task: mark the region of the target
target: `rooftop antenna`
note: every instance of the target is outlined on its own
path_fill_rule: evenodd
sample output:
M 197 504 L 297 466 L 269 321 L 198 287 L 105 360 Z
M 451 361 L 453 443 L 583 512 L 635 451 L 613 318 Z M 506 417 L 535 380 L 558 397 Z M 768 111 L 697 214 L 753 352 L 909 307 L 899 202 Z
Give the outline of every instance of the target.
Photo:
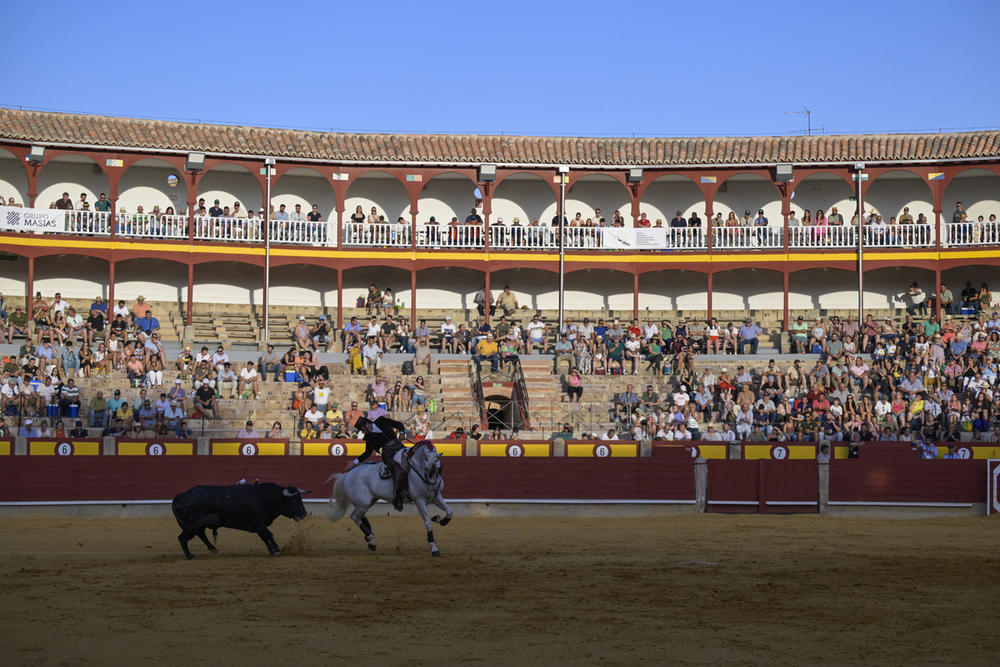
M 807 136 L 811 136 L 811 112 L 806 108 L 802 111 L 797 111 L 783 112 L 786 114 L 805 114 L 807 118 Z

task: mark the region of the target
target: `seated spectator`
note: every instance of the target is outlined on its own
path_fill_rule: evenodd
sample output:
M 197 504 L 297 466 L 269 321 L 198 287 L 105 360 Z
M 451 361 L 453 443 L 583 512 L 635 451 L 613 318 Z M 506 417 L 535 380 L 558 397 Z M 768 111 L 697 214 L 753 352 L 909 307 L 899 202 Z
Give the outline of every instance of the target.
M 245 398 L 253 397 L 260 398 L 260 391 L 257 371 L 252 361 L 247 361 L 245 367 L 241 370 L 238 382 L 237 392 L 240 397 Z
M 625 343 L 625 359 L 631 363 L 632 371 L 632 375 L 637 375 L 641 354 L 641 343 L 638 339 L 636 334 L 630 332 L 628 340 Z
M 763 330 L 754 323 L 751 318 L 746 318 L 743 325 L 739 330 L 739 340 L 737 346 L 737 354 L 744 354 L 744 349 L 748 344 L 751 348 L 750 354 L 757 354 L 759 341 L 758 336 Z
M 298 349 L 309 349 L 312 343 L 310 330 L 306 322 L 305 316 L 300 315 L 297 322 L 292 329 L 292 337 Z
M 195 411 L 204 419 L 211 417 L 217 419 L 219 416 L 218 412 L 216 395 L 213 386 L 205 383 L 202 383 L 195 393 L 194 406 Z
M 12 344 L 15 336 L 22 336 L 29 340 L 32 338 L 32 332 L 27 315 L 20 306 L 16 306 L 13 314 L 9 315 L 7 331 L 7 342 Z
M 144 343 L 147 337 L 160 330 L 160 324 L 157 318 L 153 317 L 151 310 L 146 310 L 143 316 L 135 320 L 134 327 L 134 334 L 140 343 Z
M 283 368 L 281 358 L 274 352 L 274 345 L 269 343 L 266 347 L 266 351 L 260 358 L 258 362 L 263 381 L 267 382 L 269 376 L 273 377 L 276 382 L 280 381 Z
M 350 322 L 343 327 L 342 338 L 343 349 L 347 350 L 357 342 L 362 342 L 362 334 L 363 328 L 356 316 L 352 316 Z
M 473 348 L 471 332 L 467 329 L 465 323 L 461 323 L 451 340 L 451 352 L 454 354 L 470 354 Z
M 536 313 L 526 327 L 528 338 L 525 352 L 530 355 L 535 347 L 541 348 L 543 354 L 548 354 L 548 332 L 547 325 L 540 321 L 539 317 Z
M 324 315 L 320 315 L 316 325 L 310 333 L 312 342 L 317 352 L 319 351 L 319 347 L 323 346 L 325 352 L 329 352 L 329 348 L 332 342 L 332 333 Z
M 483 337 L 476 345 L 476 352 L 473 356 L 478 371 L 482 373 L 482 361 L 488 359 L 491 363 L 491 372 L 497 372 L 499 363 L 498 344 L 490 337 Z
M 237 375 L 232 371 L 230 362 L 227 361 L 222 364 L 222 370 L 218 373 L 217 382 L 218 392 L 220 397 L 228 395 L 228 399 L 233 399 L 237 384 Z
M 568 333 L 561 333 L 559 341 L 555 344 L 554 348 L 555 356 L 553 373 L 559 373 L 560 364 L 564 361 L 567 363 L 567 372 L 571 371 L 575 364 L 575 358 L 573 352 L 573 346 L 568 339 Z
M 427 365 L 427 373 L 431 376 L 434 372 L 434 362 L 428 342 L 424 337 L 418 340 L 413 360 L 414 371 L 416 372 L 417 366 Z
M 373 375 L 381 368 L 381 362 L 383 354 L 376 341 L 376 337 L 370 336 L 367 341 L 367 343 L 362 350 L 361 354 L 366 374 Z
M 396 335 L 397 327 L 391 315 L 387 315 L 383 324 L 381 325 L 378 336 L 379 344 L 380 348 L 385 351 L 391 351 L 396 341 Z

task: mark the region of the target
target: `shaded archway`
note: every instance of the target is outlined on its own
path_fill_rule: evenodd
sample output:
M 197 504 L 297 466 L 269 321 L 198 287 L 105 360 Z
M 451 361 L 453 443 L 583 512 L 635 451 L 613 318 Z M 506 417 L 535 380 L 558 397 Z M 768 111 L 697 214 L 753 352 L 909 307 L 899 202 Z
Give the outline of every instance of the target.
M 128 304 L 133 303 L 139 295 L 143 295 L 148 303 L 161 304 L 171 310 L 176 309 L 183 312 L 187 297 L 187 284 L 188 268 L 187 264 L 160 258 L 144 258 L 120 261 L 115 263 L 115 292 L 116 300 L 123 300 Z M 167 314 L 157 312 L 158 317 Z
M 820 310 L 834 310 L 857 311 L 857 302 L 858 277 L 856 271 L 824 267 L 792 272 L 789 277 L 789 311 L 795 315 L 803 315 L 807 318 L 820 315 Z
M 259 181 L 246 167 L 232 163 L 223 163 L 213 167 L 204 173 L 198 184 L 197 198 L 205 198 L 207 207 L 211 208 L 217 198 L 221 207 L 230 207 L 231 212 L 235 202 L 239 201 L 244 212 L 252 209 L 256 213 L 262 205 L 263 195 Z
M 443 312 L 453 313 L 456 323 L 466 321 L 465 314 L 468 313 L 470 320 L 474 320 L 476 313 L 474 301 L 475 294 L 482 288 L 485 281 L 484 271 L 460 267 L 438 267 L 419 270 L 416 276 L 418 313 L 427 309 L 437 309 Z M 491 291 L 496 295 L 497 289 L 491 277 Z
M 927 181 L 913 172 L 902 170 L 894 170 L 882 174 L 870 183 L 865 193 L 866 212 L 877 211 L 887 224 L 892 217 L 899 221 L 905 207 L 915 222 L 921 213 L 926 217 L 930 224 L 934 224 L 933 194 Z M 851 209 L 853 214 L 856 206 Z
M 103 168 L 94 160 L 87 156 L 76 154 L 63 154 L 55 157 L 48 161 L 38 173 L 36 208 L 48 208 L 66 192 L 75 205 L 80 198 L 81 193 L 87 194 L 87 201 L 93 204 L 101 193 L 107 194 L 109 190 L 109 181 Z
M 777 271 L 757 268 L 745 268 L 716 272 L 713 277 L 713 310 L 721 322 L 723 318 L 742 319 L 740 314 L 750 310 L 783 311 L 784 301 L 783 274 Z
M 48 255 L 36 258 L 34 264 L 34 292 L 41 292 L 49 301 L 57 291 L 79 311 L 86 318 L 90 305 L 97 297 L 108 298 L 109 265 L 106 260 L 84 255 L 68 254 L 64 255 Z
M 701 189 L 690 179 L 681 175 L 668 174 L 656 179 L 644 189 L 640 206 L 640 213 L 645 213 L 655 226 L 657 219 L 661 219 L 664 227 L 669 227 L 670 222 L 675 216 L 679 209 L 685 219 L 689 219 L 694 211 L 704 218 L 705 213 L 705 200 Z
M 303 214 L 310 212 L 313 205 L 317 205 L 323 221 L 336 223 L 337 217 L 337 205 L 336 194 L 328 179 L 318 170 L 308 167 L 292 168 L 285 172 L 276 180 L 272 180 L 271 202 L 276 212 L 283 203 L 289 214 L 294 211 L 296 203 L 301 206 Z
M 762 175 L 749 173 L 740 173 L 729 177 L 718 187 L 713 202 L 713 209 L 716 214 L 721 213 L 723 220 L 727 219 L 730 212 L 734 212 L 738 219 L 742 218 L 745 211 L 749 211 L 752 217 L 756 217 L 758 210 L 763 209 L 771 227 L 783 227 L 780 195 L 774 184 Z
M 579 179 L 567 190 L 565 215 L 569 219 L 573 219 L 578 211 L 583 219 L 592 218 L 595 226 L 599 223 L 596 209 L 600 209 L 600 217 L 606 218 L 606 225 L 610 227 L 615 210 L 620 211 L 627 227 L 632 227 L 631 208 L 631 199 L 627 188 L 619 181 L 605 174 L 590 174 Z
M 142 206 L 146 213 L 152 212 L 156 206 L 162 211 L 166 211 L 167 207 L 173 207 L 176 214 L 183 214 L 187 208 L 187 184 L 183 174 L 166 161 L 155 158 L 146 158 L 138 161 L 127 168 L 122 175 L 119 183 L 117 207 L 119 211 L 124 208 L 126 212 L 132 213 L 136 211 L 138 206 Z M 174 176 L 177 180 L 173 187 L 168 182 L 168 176 Z
M 708 298 L 707 275 L 701 272 L 685 270 L 661 270 L 642 273 L 639 277 L 639 300 L 640 318 L 646 313 L 655 318 L 670 317 L 669 313 L 680 311 L 708 311 Z
M 850 200 L 854 197 L 854 192 L 849 184 L 841 177 L 835 174 L 826 172 L 819 172 L 811 175 L 796 183 L 792 192 L 791 209 L 800 220 L 804 211 L 808 210 L 811 216 L 815 216 L 817 210 L 822 210 L 826 216 L 830 215 L 834 207 L 838 208 L 838 213 L 843 217 L 845 226 L 849 225 L 851 220 L 857 209 L 857 203 Z
M 453 172 L 446 172 L 433 177 L 423 186 L 418 201 L 418 210 L 422 222 L 427 221 L 432 215 L 439 224 L 446 224 L 456 216 L 461 224 L 474 208 L 482 216 L 481 209 L 477 209 L 477 199 L 474 193 L 478 186 L 465 175 Z
M 13 311 L 15 304 L 27 308 L 26 296 L 28 288 L 28 258 L 15 253 L 8 248 L 4 248 L 3 254 L 11 259 L 2 260 L 3 269 L 0 273 L 0 293 L 8 300 L 8 314 Z
M 966 266 L 956 267 L 942 271 L 942 283 L 947 285 L 953 294 L 957 308 L 961 299 L 961 293 L 966 287 L 966 283 L 970 283 L 973 289 L 979 290 L 984 281 L 993 295 L 993 304 L 991 312 L 1000 310 L 997 304 L 1000 299 L 1000 266 L 996 266 L 977 264 L 970 264 Z
M 237 306 L 260 306 L 260 296 L 264 273 L 259 268 L 246 263 L 217 261 L 198 264 L 194 268 L 194 287 L 193 301 L 196 310 L 214 310 L 215 303 Z
M 942 204 L 942 225 L 951 223 L 957 202 L 961 201 L 968 221 L 976 221 L 980 215 L 987 221 L 992 213 L 1000 217 L 1000 176 L 990 171 L 982 169 L 967 169 L 957 174 L 948 184 L 944 192 Z
M 13 198 L 16 204 L 20 204 L 25 207 L 29 206 L 28 195 L 28 176 L 22 158 L 4 149 L 0 149 L 0 198 L 5 206 L 9 199 Z
M 556 214 L 558 203 L 552 188 L 545 180 L 536 174 L 524 173 L 515 173 L 503 179 L 492 191 L 492 207 L 491 224 L 499 224 L 500 217 L 504 226 L 511 226 L 514 218 L 518 216 L 520 226 L 528 226 L 533 218 L 547 224 Z
M 413 301 L 411 287 L 411 274 L 409 270 L 385 266 L 365 266 L 343 270 L 343 304 L 346 309 L 356 307 L 359 298 L 364 299 L 367 295 L 369 286 L 374 283 L 380 292 L 391 288 L 397 304 L 399 313 L 407 317 Z M 424 292 L 424 286 L 420 284 L 420 278 L 418 274 L 418 308 L 439 307 L 434 297 Z M 449 299 L 444 297 L 443 302 L 448 303 Z
M 934 272 L 926 269 L 904 266 L 892 266 L 864 271 L 864 302 L 865 312 L 869 313 L 873 310 L 901 310 L 910 305 L 906 295 L 911 284 L 916 281 L 921 289 L 929 296 L 936 291 Z M 854 308 L 857 303 L 855 286 Z
M 372 207 L 376 208 L 377 215 L 384 215 L 386 222 L 394 223 L 402 216 L 408 223 L 411 219 L 409 194 L 399 179 L 388 173 L 380 171 L 372 171 L 363 174 L 350 182 L 346 195 L 343 222 L 348 224 L 351 215 L 355 213 L 356 207 L 360 205 L 365 216 L 369 215 Z

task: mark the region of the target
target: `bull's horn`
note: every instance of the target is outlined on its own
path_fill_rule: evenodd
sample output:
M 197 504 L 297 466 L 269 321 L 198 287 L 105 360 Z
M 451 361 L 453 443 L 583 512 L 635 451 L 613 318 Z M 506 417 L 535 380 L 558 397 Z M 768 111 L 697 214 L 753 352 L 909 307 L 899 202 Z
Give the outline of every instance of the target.
M 311 493 L 313 491 L 312 489 L 306 490 L 301 489 L 297 489 L 300 494 L 302 495 Z
M 286 497 L 293 497 L 298 493 L 297 489 L 295 492 L 290 491 L 287 487 L 283 490 L 283 495 Z

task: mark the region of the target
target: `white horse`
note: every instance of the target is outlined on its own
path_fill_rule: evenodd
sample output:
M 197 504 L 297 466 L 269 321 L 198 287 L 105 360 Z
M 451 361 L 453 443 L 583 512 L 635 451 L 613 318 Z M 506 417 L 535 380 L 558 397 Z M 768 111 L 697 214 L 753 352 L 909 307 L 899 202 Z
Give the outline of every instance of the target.
M 408 460 L 409 488 L 406 495 L 413 502 L 425 525 L 432 556 L 436 557 L 441 555 L 434 542 L 432 521 L 444 526 L 450 522 L 453 512 L 441 495 L 444 484 L 440 474 L 442 467 L 440 455 L 429 441 L 423 440 L 404 452 L 402 456 Z M 362 464 L 345 473 L 333 474 L 327 481 L 336 480 L 330 502 L 332 510 L 329 516 L 331 522 L 339 521 L 345 514 L 349 506 L 354 506 L 350 516 L 364 533 L 369 549 L 376 551 L 376 541 L 370 524 L 365 514 L 380 499 L 391 503 L 393 496 L 393 483 L 391 479 L 382 479 L 379 474 L 379 466 L 375 464 Z M 430 519 L 427 508 L 428 504 L 434 504 L 447 513 L 444 519 L 437 515 Z

